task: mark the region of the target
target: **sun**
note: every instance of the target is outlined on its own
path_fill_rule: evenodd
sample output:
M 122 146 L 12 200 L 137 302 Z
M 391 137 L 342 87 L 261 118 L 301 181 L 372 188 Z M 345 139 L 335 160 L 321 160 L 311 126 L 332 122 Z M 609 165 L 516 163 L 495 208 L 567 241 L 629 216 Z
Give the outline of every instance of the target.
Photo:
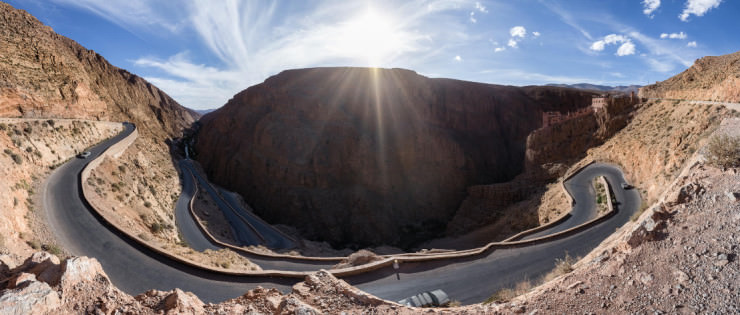
M 402 44 L 392 18 L 378 13 L 372 9 L 367 9 L 365 12 L 349 20 L 341 26 L 341 34 L 338 39 L 339 49 L 353 57 L 366 61 L 368 66 L 377 66 L 388 62 L 398 51 Z

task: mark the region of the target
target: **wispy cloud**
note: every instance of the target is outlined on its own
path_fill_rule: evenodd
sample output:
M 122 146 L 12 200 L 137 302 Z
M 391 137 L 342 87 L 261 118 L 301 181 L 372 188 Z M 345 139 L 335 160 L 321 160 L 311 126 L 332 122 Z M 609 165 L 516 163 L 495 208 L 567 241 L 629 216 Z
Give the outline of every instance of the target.
M 593 38 L 589 32 L 583 27 L 580 24 L 573 15 L 569 12 L 565 10 L 556 3 L 549 1 L 543 0 L 539 0 L 539 2 L 552 12 L 559 16 L 562 22 L 570 26 L 578 31 L 585 37 L 589 40 L 593 40 Z
M 698 46 L 696 41 L 692 41 L 687 43 L 687 47 L 696 48 Z
M 661 0 L 644 0 L 642 1 L 643 7 L 643 13 L 648 16 L 648 17 L 653 18 L 653 12 L 659 8 L 661 4 Z
M 383 2 L 364 2 L 333 0 L 324 0 L 297 15 L 290 15 L 291 5 L 278 1 L 250 1 L 224 0 L 215 5 L 210 0 L 194 0 L 185 3 L 149 0 L 52 0 L 62 4 L 74 6 L 87 10 L 134 32 L 139 31 L 167 34 L 186 30 L 196 34 L 194 39 L 220 62 L 206 66 L 193 60 L 194 55 L 183 52 L 166 58 L 140 57 L 133 62 L 136 66 L 154 70 L 161 74 L 146 77 L 186 106 L 200 108 L 220 106 L 235 93 L 285 69 L 306 67 L 343 65 L 391 67 L 401 65 L 412 68 L 417 64 L 436 58 L 440 59 L 452 49 L 473 40 L 466 32 L 464 23 L 457 14 L 473 5 L 475 13 L 484 14 L 489 11 L 483 4 L 462 0 L 410 0 L 388 11 Z
M 681 21 L 687 22 L 692 14 L 693 15 L 700 17 L 707 13 L 710 10 L 716 8 L 721 4 L 722 0 L 687 0 L 685 7 L 681 14 L 678 16 Z

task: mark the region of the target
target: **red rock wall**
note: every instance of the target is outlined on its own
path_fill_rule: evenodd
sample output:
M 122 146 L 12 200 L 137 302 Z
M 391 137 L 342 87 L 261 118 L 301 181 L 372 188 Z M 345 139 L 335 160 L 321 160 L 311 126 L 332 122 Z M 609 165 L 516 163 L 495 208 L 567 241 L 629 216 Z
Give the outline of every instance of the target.
M 236 95 L 221 109 L 204 117 L 197 141 L 198 159 L 215 182 L 240 192 L 259 214 L 269 222 L 294 225 L 310 238 L 327 240 L 336 245 L 357 244 L 389 244 L 407 246 L 442 232 L 465 196 L 467 186 L 505 181 L 522 171 L 526 136 L 541 124 L 542 103 L 555 108 L 560 101 L 547 99 L 553 95 L 541 91 L 444 79 L 429 79 L 407 70 L 395 69 L 321 68 L 285 71 Z M 550 87 L 583 103 L 570 106 L 590 104 L 591 94 Z M 537 95 L 543 102 L 535 101 L 529 94 Z
M 198 115 L 182 107 L 163 92 L 141 78 L 109 64 L 103 57 L 91 50 L 86 49 L 69 38 L 59 35 L 26 12 L 0 2 L 0 70 L 0 117 L 41 117 L 74 118 L 120 121 L 130 121 L 136 123 L 142 133 L 162 139 L 178 135 L 183 128 L 190 125 Z

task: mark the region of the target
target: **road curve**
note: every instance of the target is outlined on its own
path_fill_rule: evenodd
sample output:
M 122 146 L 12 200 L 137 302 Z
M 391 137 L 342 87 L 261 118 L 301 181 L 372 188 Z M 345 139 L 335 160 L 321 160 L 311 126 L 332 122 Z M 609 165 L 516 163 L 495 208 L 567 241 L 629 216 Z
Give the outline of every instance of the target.
M 570 236 L 526 247 L 490 250 L 481 256 L 451 260 L 401 264 L 397 275 L 391 267 L 371 273 L 344 278 L 350 283 L 367 292 L 388 300 L 398 300 L 420 292 L 441 289 L 448 293 L 451 299 L 460 301 L 464 304 L 478 303 L 483 301 L 500 288 L 511 287 L 524 279 L 537 279 L 553 269 L 557 259 L 563 259 L 567 252 L 571 257 L 584 256 L 620 227 L 625 224 L 640 205 L 640 196 L 636 190 L 624 190 L 619 185 L 624 179 L 621 173 L 616 167 L 599 163 L 590 165 L 576 176 L 588 181 L 599 175 L 604 175 L 612 187 L 617 202 L 615 215 L 589 229 Z M 595 196 L 592 191 L 583 195 L 579 193 L 574 194 L 577 203 L 582 203 L 581 196 L 588 196 L 587 200 L 594 200 Z
M 106 148 L 133 132 L 133 125 L 127 125 L 124 132 L 90 149 L 92 156 L 87 159 L 74 159 L 55 170 L 46 181 L 43 189 L 44 207 L 49 224 L 63 246 L 73 255 L 87 256 L 97 258 L 115 285 L 127 293 L 137 294 L 149 289 L 169 290 L 177 288 L 193 292 L 206 302 L 218 302 L 241 295 L 247 290 L 257 286 L 272 287 L 285 291 L 298 280 L 273 277 L 253 277 L 227 276 L 194 268 L 164 257 L 146 248 L 117 232 L 101 218 L 94 214 L 82 200 L 80 174 L 85 165 L 103 152 Z M 556 259 L 564 257 L 566 251 L 573 256 L 584 255 L 626 222 L 640 204 L 639 194 L 635 191 L 626 191 L 616 186 L 623 179 L 621 173 L 615 178 L 613 172 L 616 168 L 606 165 L 597 164 L 587 167 L 601 169 L 592 174 L 605 175 L 614 189 L 614 195 L 619 204 L 615 215 L 585 231 L 568 237 L 523 248 L 491 250 L 480 256 L 458 259 L 402 264 L 397 277 L 392 268 L 385 268 L 345 279 L 359 288 L 383 298 L 395 300 L 423 291 L 441 288 L 448 292 L 452 298 L 467 304 L 483 301 L 498 288 L 509 286 L 525 278 L 532 279 L 552 269 Z M 268 263 L 280 268 L 285 262 L 266 259 L 260 263 Z M 575 176 L 585 176 L 591 172 L 582 172 Z M 316 270 L 318 266 L 306 265 Z M 257 263 L 260 258 L 251 258 Z M 596 198 L 591 194 L 590 199 Z
M 193 292 L 203 300 L 209 302 L 216 302 L 236 297 L 257 286 L 274 287 L 286 292 L 299 279 L 285 279 L 270 277 L 237 277 L 218 274 L 191 267 L 157 254 L 109 228 L 103 219 L 93 214 L 82 200 L 80 174 L 85 165 L 103 152 L 106 148 L 122 139 L 133 131 L 133 126 L 127 125 L 124 132 L 90 149 L 92 155 L 86 159 L 74 158 L 54 171 L 45 182 L 43 197 L 44 207 L 48 222 L 60 242 L 71 255 L 94 257 L 99 260 L 102 266 L 114 284 L 122 290 L 130 294 L 138 294 L 150 289 L 169 290 L 177 288 Z
M 237 253 L 245 257 L 265 270 L 300 271 L 316 271 L 322 269 L 329 269 L 338 262 L 326 261 L 298 260 L 297 259 L 287 260 L 238 251 Z M 193 178 L 200 183 L 200 187 L 206 187 L 206 191 L 213 197 L 211 198 L 218 201 L 217 205 L 223 209 L 225 214 L 229 213 L 232 215 L 226 217 L 233 225 L 232 229 L 251 229 L 232 213 L 228 212 L 234 210 L 226 205 L 226 201 L 221 200 L 213 189 L 199 174 L 192 164 L 191 160 L 182 160 L 179 162 L 183 175 L 183 192 L 191 192 L 186 189 L 192 187 L 193 191 L 196 184 Z M 199 228 L 191 214 L 189 208 L 189 196 L 186 203 L 181 195 L 180 199 L 176 205 L 176 220 L 181 233 L 188 243 L 192 242 L 196 244 L 205 245 L 206 242 L 212 246 L 206 248 L 216 249 L 220 248 L 218 245 L 212 244 Z

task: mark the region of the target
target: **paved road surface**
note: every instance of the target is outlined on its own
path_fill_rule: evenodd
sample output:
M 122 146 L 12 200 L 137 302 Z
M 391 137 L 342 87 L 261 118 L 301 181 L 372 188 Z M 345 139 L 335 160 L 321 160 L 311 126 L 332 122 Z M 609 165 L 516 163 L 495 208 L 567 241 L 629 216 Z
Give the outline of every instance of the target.
M 267 277 L 242 277 L 226 276 L 203 271 L 163 257 L 112 231 L 104 225 L 102 219 L 94 215 L 81 200 L 79 175 L 85 164 L 96 157 L 112 144 L 120 140 L 134 130 L 129 124 L 123 133 L 90 149 L 92 155 L 86 159 L 74 158 L 53 172 L 47 180 L 44 191 L 44 207 L 50 227 L 56 234 L 61 244 L 73 255 L 94 257 L 98 259 L 106 272 L 117 287 L 130 294 L 138 294 L 150 289 L 169 290 L 177 287 L 187 291 L 192 291 L 205 301 L 220 301 L 241 295 L 247 290 L 258 286 L 275 287 L 286 292 L 295 283 L 296 279 L 283 279 Z
M 237 229 L 247 230 L 240 235 L 252 235 L 250 237 L 258 237 L 254 234 L 251 234 L 252 229 L 236 216 L 233 209 L 226 205 L 225 201 L 221 200 L 214 190 L 199 174 L 192 165 L 190 160 L 181 160 L 180 165 L 183 172 L 183 191 L 188 192 L 187 188 L 194 190 L 195 183 L 190 175 L 192 173 L 200 184 L 200 187 L 206 187 L 206 191 L 212 196 L 212 199 L 217 200 L 226 217 L 232 224 L 232 230 Z M 307 271 L 315 271 L 321 269 L 329 269 L 338 262 L 328 261 L 310 261 L 277 259 L 263 256 L 239 252 L 240 254 L 259 266 L 264 270 Z M 186 241 L 190 244 L 197 244 L 198 248 L 193 248 L 201 251 L 207 248 L 216 249 L 220 248 L 219 246 L 211 243 L 204 235 L 195 222 L 189 211 L 189 196 L 187 197 L 188 202 L 183 201 L 183 195 L 176 205 L 176 219 L 178 227 Z
M 186 160 L 180 160 L 179 164 L 182 175 L 182 191 L 175 207 L 175 214 L 176 224 L 184 241 L 193 249 L 201 252 L 207 249 L 217 250 L 221 248 L 210 241 L 200 229 L 197 223 L 189 211 L 189 204 L 195 192 L 196 187 L 189 169 L 184 165 Z
M 226 202 L 234 209 L 242 215 L 242 217 L 246 218 L 253 227 L 264 237 L 266 247 L 274 249 L 286 249 L 293 248 L 296 246 L 293 240 L 290 239 L 276 230 L 277 229 L 256 216 L 254 213 L 246 209 L 240 204 L 236 198 L 235 193 L 227 191 L 223 189 L 218 189 Z
M 566 220 L 548 229 L 520 238 L 523 240 L 531 239 L 552 234 L 572 228 L 589 221 L 597 217 L 595 194 L 592 183 L 595 178 L 600 175 L 606 176 L 610 184 L 612 190 L 621 189 L 621 184 L 623 181 L 621 173 L 618 169 L 608 167 L 608 165 L 596 163 L 580 171 L 578 175 L 571 178 L 564 183 L 567 189 L 577 201 L 574 205 Z
M 81 199 L 79 175 L 84 165 L 97 156 L 106 148 L 124 137 L 134 129 L 129 124 L 125 132 L 91 149 L 92 155 L 89 159 L 73 159 L 56 170 L 47 180 L 44 191 L 44 207 L 52 230 L 56 233 L 61 244 L 73 255 L 83 255 L 97 258 L 115 285 L 129 294 L 138 294 L 149 289 L 169 290 L 177 288 L 193 292 L 206 302 L 216 302 L 235 297 L 256 286 L 273 287 L 286 291 L 296 280 L 271 277 L 242 277 L 221 275 L 189 267 L 181 263 L 160 256 L 108 228 L 104 221 L 92 213 Z M 432 262 L 401 264 L 399 281 L 391 267 L 346 279 L 366 291 L 387 299 L 396 300 L 422 291 L 440 288 L 448 292 L 451 298 L 467 303 L 481 302 L 498 288 L 511 285 L 527 277 L 532 279 L 552 269 L 557 258 L 562 258 L 567 251 L 574 256 L 584 255 L 626 222 L 640 203 L 639 195 L 634 191 L 615 190 L 615 196 L 620 204 L 616 215 L 586 231 L 558 240 L 524 248 L 491 251 L 479 257 Z M 282 266 L 297 267 L 295 262 L 265 260 L 258 262 L 289 270 Z M 316 269 L 320 266 L 308 264 L 302 267 Z M 607 170 L 609 166 L 593 166 Z
M 401 264 L 398 277 L 392 268 L 386 268 L 377 272 L 344 278 L 350 283 L 365 291 L 385 299 L 396 301 L 419 292 L 441 289 L 448 293 L 451 299 L 467 304 L 482 302 L 499 289 L 512 286 L 524 279 L 537 279 L 554 268 L 556 259 L 564 259 L 566 252 L 573 257 L 584 256 L 626 222 L 640 205 L 640 197 L 636 190 L 613 189 L 615 197 L 619 204 L 615 215 L 587 230 L 559 240 L 522 248 L 492 250 L 480 257 L 445 261 Z M 577 176 L 586 176 L 605 175 L 612 186 L 619 185 L 612 180 L 623 181 L 622 175 L 613 167 L 601 164 L 588 166 L 589 172 L 580 172 Z M 590 194 L 589 199 L 595 199 L 594 195 Z M 619 175 L 614 178 L 614 171 Z

